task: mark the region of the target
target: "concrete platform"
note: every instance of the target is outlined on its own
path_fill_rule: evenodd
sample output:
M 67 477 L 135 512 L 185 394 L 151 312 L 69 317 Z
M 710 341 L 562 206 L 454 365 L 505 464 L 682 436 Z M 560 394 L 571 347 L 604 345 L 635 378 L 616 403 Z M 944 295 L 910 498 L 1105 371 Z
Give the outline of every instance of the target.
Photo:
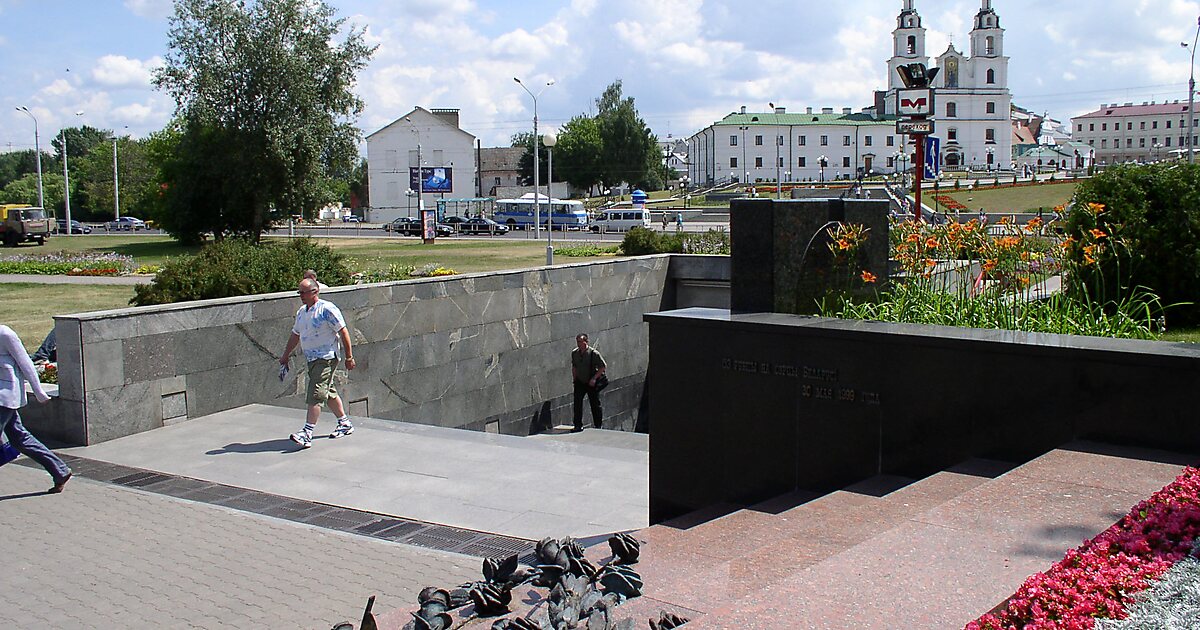
M 325 438 L 335 425 L 327 413 L 318 425 L 313 448 L 304 451 L 286 437 L 303 424 L 303 411 L 260 405 L 251 405 L 176 425 L 95 445 L 62 450 L 70 455 L 245 488 L 320 503 L 531 540 L 568 536 L 589 538 L 648 526 L 648 451 L 636 445 L 647 436 L 603 435 L 621 433 L 593 430 L 547 439 L 533 439 L 355 417 L 355 434 L 337 441 Z M 593 442 L 622 444 L 617 448 Z

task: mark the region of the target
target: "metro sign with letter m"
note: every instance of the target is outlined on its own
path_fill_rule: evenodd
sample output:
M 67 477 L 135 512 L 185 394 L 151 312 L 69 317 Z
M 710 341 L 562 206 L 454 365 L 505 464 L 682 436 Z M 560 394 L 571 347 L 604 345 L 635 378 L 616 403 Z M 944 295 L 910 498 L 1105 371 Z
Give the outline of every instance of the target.
M 933 90 L 926 88 L 908 89 L 897 90 L 897 113 L 901 116 L 930 116 L 933 112 Z

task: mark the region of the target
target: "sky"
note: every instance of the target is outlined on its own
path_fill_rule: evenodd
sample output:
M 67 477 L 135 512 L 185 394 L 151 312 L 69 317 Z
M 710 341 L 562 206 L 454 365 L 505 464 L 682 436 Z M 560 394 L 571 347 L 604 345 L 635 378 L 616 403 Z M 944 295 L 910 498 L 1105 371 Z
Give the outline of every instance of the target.
M 518 77 L 536 93 L 553 79 L 537 100 L 540 125 L 558 127 L 576 115 L 594 113 L 594 100 L 616 79 L 659 139 L 687 137 L 744 105 L 751 111 L 769 111 L 768 102 L 792 111 L 825 107 L 861 109 L 872 104 L 873 91 L 887 87 L 886 65 L 902 0 L 857 0 L 853 2 L 698 0 L 326 0 L 348 23 L 365 28 L 366 39 L 379 47 L 355 86 L 366 107 L 357 124 L 366 136 L 418 107 L 460 109 L 460 126 L 489 146 L 507 146 L 511 135 L 532 128 L 533 100 L 512 78 Z M 16 107 L 27 106 L 36 117 L 44 151 L 59 128 L 83 124 L 142 138 L 164 126 L 174 113 L 175 102 L 150 84 L 166 52 L 171 0 L 0 0 L 0 152 L 34 147 L 33 121 Z M 1013 103 L 1061 120 L 1099 109 L 1100 104 L 1186 99 L 1191 51 L 1179 44 L 1196 38 L 1200 0 L 993 0 L 1005 34 Z M 935 58 L 952 42 L 959 51 L 969 52 L 968 34 L 980 0 L 915 0 L 927 31 L 926 53 Z

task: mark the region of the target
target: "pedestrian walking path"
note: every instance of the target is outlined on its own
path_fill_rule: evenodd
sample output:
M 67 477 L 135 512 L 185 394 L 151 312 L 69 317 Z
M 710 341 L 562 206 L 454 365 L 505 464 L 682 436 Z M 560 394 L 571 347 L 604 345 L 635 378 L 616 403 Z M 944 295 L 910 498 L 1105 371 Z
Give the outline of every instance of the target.
M 149 275 L 105 276 L 78 276 L 56 275 L 12 274 L 0 274 L 0 284 L 9 283 L 63 284 L 120 285 L 127 285 L 150 284 L 155 276 Z
M 591 430 L 557 439 L 539 440 L 365 418 L 355 420 L 355 434 L 335 441 L 324 438 L 335 425 L 327 415 L 319 426 L 313 448 L 302 450 L 286 437 L 303 422 L 303 411 L 262 405 L 250 405 L 188 422 L 92 446 L 62 450 L 65 454 L 330 505 L 528 540 L 568 536 L 589 538 L 648 526 L 648 453 L 646 449 L 598 444 L 596 437 L 617 432 Z M 647 436 L 629 438 L 633 434 L 611 437 L 611 444 L 631 439 L 645 443 Z
M 7 536 L 0 590 L 5 595 L 0 617 L 5 627 L 70 629 L 285 628 L 328 630 L 336 621 L 360 619 L 368 595 L 378 595 L 377 610 L 410 607 L 420 589 L 431 584 L 456 584 L 478 578 L 480 560 L 468 556 L 419 548 L 151 493 L 76 476 L 63 494 L 45 495 L 50 480 L 42 469 L 10 464 L 0 471 L 0 528 Z

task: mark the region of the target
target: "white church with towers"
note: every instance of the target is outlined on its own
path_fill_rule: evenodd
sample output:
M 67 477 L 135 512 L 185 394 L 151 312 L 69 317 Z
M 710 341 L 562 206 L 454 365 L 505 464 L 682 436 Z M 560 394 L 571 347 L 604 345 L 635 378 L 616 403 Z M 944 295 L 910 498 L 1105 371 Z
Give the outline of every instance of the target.
M 1011 93 L 1008 88 L 1008 59 L 1004 54 L 1004 31 L 991 0 L 982 0 L 969 35 L 970 55 L 958 51 L 953 43 L 933 61 L 926 53 L 926 31 L 914 0 L 904 0 L 893 35 L 893 54 L 887 62 L 887 90 L 874 93 L 873 105 L 859 110 L 806 107 L 804 112 L 789 112 L 783 106 L 767 112 L 752 112 L 743 107 L 688 138 L 688 182 L 698 185 L 735 181 L 744 182 L 808 181 L 853 178 L 861 175 L 891 173 L 910 167 L 913 147 L 906 136 L 896 134 L 896 90 L 904 85 L 895 68 L 916 62 L 940 68 L 935 80 L 935 137 L 940 138 L 941 163 L 946 169 L 1007 169 L 1012 163 Z
M 942 165 L 949 167 L 978 167 L 1007 168 L 1012 160 L 1011 94 L 1008 88 L 1008 58 L 1004 54 L 1004 32 L 991 0 L 982 0 L 980 11 L 975 15 L 970 33 L 970 56 L 958 51 L 952 42 L 935 60 L 940 72 L 934 79 L 936 135 L 942 142 Z M 885 114 L 894 117 L 896 109 L 896 89 L 904 87 L 896 68 L 913 62 L 931 66 L 925 45 L 925 30 L 914 0 L 904 0 L 893 35 L 893 55 L 888 62 L 888 89 L 884 98 Z

